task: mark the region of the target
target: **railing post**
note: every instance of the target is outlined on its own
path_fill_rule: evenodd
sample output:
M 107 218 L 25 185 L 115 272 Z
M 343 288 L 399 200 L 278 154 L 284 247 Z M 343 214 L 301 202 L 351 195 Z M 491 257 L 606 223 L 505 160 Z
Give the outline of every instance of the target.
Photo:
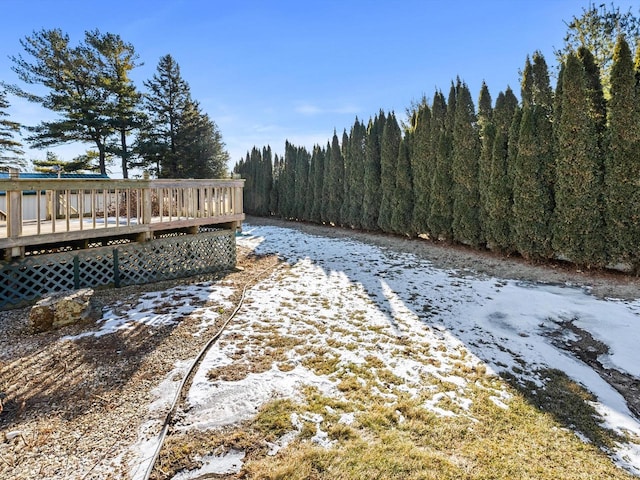
M 142 218 L 138 220 L 144 225 L 148 225 L 151 223 L 152 213 L 152 206 L 151 183 L 148 172 L 144 172 L 143 177 L 146 180 L 145 185 L 141 190 L 142 209 L 141 210 Z M 151 236 L 150 232 L 145 232 L 139 235 L 138 241 L 144 241 L 149 240 Z
M 7 210 L 7 238 L 19 238 L 22 234 L 22 190 L 10 190 L 6 192 Z M 17 256 L 22 256 L 23 248 L 19 247 L 14 247 L 5 251 L 5 257 L 9 258 Z M 9 168 L 9 176 L 10 180 L 17 180 L 19 177 L 19 170 L 15 168 Z

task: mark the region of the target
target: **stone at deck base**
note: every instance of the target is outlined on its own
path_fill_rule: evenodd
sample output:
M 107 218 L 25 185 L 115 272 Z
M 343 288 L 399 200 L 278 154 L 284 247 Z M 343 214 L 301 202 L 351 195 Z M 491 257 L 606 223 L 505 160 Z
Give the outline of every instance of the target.
M 77 291 L 59 293 L 53 294 L 40 300 L 32 308 L 30 312 L 30 323 L 32 330 L 37 333 L 60 328 L 69 325 L 98 319 L 101 315 L 100 310 L 92 299 L 93 293 L 93 289 L 82 289 Z

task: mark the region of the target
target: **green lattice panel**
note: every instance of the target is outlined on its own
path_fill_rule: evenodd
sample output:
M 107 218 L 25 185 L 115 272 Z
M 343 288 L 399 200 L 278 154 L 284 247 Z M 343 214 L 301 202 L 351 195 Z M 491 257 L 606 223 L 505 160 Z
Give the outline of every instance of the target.
M 74 289 L 73 260 L 73 255 L 66 253 L 28 257 L 7 263 L 3 263 L 0 269 L 0 307 L 10 304 L 18 303 L 22 301 L 35 299 L 52 292 Z
M 77 257 L 78 269 L 77 288 L 93 288 L 101 286 L 112 285 L 115 283 L 114 274 L 114 259 L 113 248 L 104 247 L 77 252 Z
M 35 299 L 48 293 L 88 287 L 92 288 L 116 284 L 116 254 L 118 262 L 117 274 L 121 285 L 132 285 L 172 279 L 233 268 L 236 262 L 235 235 L 229 231 L 216 231 L 190 236 L 169 237 L 142 243 L 135 243 L 53 254 L 34 255 L 7 263 L 0 263 L 0 307 Z
M 174 279 L 192 275 L 217 271 L 235 266 L 235 236 L 229 232 L 211 232 L 192 236 L 169 237 L 145 243 L 129 245 L 125 248 L 119 248 L 119 272 L 121 284 L 126 285 L 140 284 L 155 281 Z

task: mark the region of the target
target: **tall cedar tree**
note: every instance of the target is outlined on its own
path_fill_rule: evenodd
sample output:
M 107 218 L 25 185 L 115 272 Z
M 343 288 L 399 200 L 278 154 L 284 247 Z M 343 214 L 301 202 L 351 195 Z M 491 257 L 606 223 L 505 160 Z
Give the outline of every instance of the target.
M 321 207 L 321 218 L 323 223 L 330 224 L 332 220 L 329 215 L 329 203 L 331 183 L 330 184 L 331 170 L 331 148 L 332 150 L 331 142 L 328 141 L 325 149 L 325 159 L 324 178 L 322 188 L 322 197 L 320 205 Z
M 430 192 L 430 202 L 429 229 L 434 238 L 451 241 L 452 237 L 452 188 L 451 165 L 452 131 L 450 127 L 453 123 L 448 120 L 455 110 L 455 88 L 452 83 L 450 91 L 448 105 L 443 94 L 439 90 L 435 93 L 432 105 L 431 132 L 431 142 L 434 147 L 434 158 L 433 173 Z
M 308 177 L 310 158 L 308 151 L 303 147 L 297 147 L 295 150 L 295 185 L 294 189 L 295 193 L 295 199 L 293 215 L 297 220 L 306 220 L 305 215 L 306 199 L 308 191 Z
M 313 189 L 313 204 L 311 210 L 310 220 L 316 223 L 322 223 L 323 188 L 325 176 L 325 152 L 319 145 L 315 145 L 313 149 L 311 163 L 314 165 L 313 170 L 314 175 L 313 184 L 309 187 Z
M 339 214 L 342 226 L 349 226 L 351 222 L 349 218 L 349 207 L 351 192 L 350 194 L 351 184 L 351 173 L 352 166 L 350 163 L 350 155 L 349 151 L 350 147 L 349 136 L 344 128 L 343 132 L 341 146 L 341 150 L 343 161 L 344 174 L 343 179 L 343 200 L 341 205 Z
M 429 223 L 431 183 L 434 166 L 434 158 L 431 140 L 431 111 L 424 98 L 421 103 L 416 107 L 412 116 L 412 139 L 410 151 L 411 168 L 413 179 L 415 200 L 412 218 L 413 230 L 419 234 L 430 234 Z
M 566 58 L 565 67 L 563 71 L 561 109 L 558 143 L 558 157 L 556 167 L 557 176 L 555 186 L 555 215 L 553 244 L 556 254 L 568 258 L 576 264 L 584 266 L 601 266 L 603 262 L 603 228 L 601 203 L 602 183 L 602 159 L 599 149 L 598 129 L 600 121 L 591 103 L 591 87 L 585 68 L 575 54 L 569 53 Z
M 279 207 L 280 215 L 286 219 L 294 219 L 295 215 L 295 200 L 296 202 L 295 181 L 296 157 L 297 151 L 296 147 L 286 140 L 285 145 L 285 152 L 283 162 L 283 168 L 280 185 L 279 202 Z
M 489 177 L 489 189 L 487 206 L 488 222 L 486 230 L 487 240 L 491 248 L 503 252 L 510 253 L 512 248 L 510 229 L 513 199 L 512 194 L 512 178 L 509 167 L 509 148 L 512 143 L 517 143 L 517 139 L 510 138 L 511 126 L 518 108 L 518 101 L 509 86 L 504 93 L 500 93 L 496 101 L 493 118 L 495 127 L 495 137 L 491 155 L 491 163 Z
M 270 196 L 269 203 L 269 208 L 270 214 L 276 216 L 280 216 L 279 208 L 280 196 L 280 190 L 281 188 L 280 183 L 282 175 L 283 166 L 280 157 L 275 153 L 273 163 L 273 183 Z
M 380 186 L 381 200 L 378 221 L 378 225 L 383 232 L 394 232 L 391 218 L 393 213 L 396 183 L 398 154 L 401 138 L 401 131 L 395 115 L 392 111 L 387 117 L 383 131 L 381 146 L 381 167 Z
M 258 206 L 261 215 L 268 216 L 270 213 L 270 203 L 271 193 L 273 186 L 273 164 L 272 151 L 270 146 L 263 147 L 262 158 L 262 163 L 261 167 L 258 171 L 261 178 L 260 202 Z
M 480 150 L 475 111 L 470 92 L 466 84 L 461 83 L 457 93 L 453 132 L 452 170 L 453 188 L 453 221 L 452 226 L 454 240 L 463 243 L 478 247 L 481 242 L 481 235 L 478 180 L 478 164 Z
M 305 221 L 313 221 L 312 214 L 313 206 L 315 199 L 315 188 L 314 188 L 317 164 L 317 160 L 314 155 L 314 151 L 313 149 L 309 156 L 309 164 L 307 182 L 307 192 L 305 200 L 304 217 Z
M 624 36 L 619 36 L 616 44 L 611 75 L 611 94 L 608 111 L 608 154 L 605 159 L 606 164 L 604 184 L 606 205 L 606 237 L 609 253 L 609 261 L 613 263 L 628 262 L 636 274 L 640 274 L 640 252 L 637 247 L 640 236 L 640 187 L 638 183 L 640 176 L 640 163 L 637 158 L 640 147 L 640 114 L 638 105 L 640 94 L 638 90 L 634 69 L 630 48 Z
M 349 145 L 346 151 L 345 163 L 348 173 L 346 177 L 349 183 L 348 198 L 345 203 L 348 207 L 346 217 L 343 221 L 352 228 L 361 228 L 363 200 L 364 194 L 364 185 L 363 181 L 366 150 L 366 126 L 356 118 L 355 122 L 350 132 L 349 139 Z
M 413 237 L 415 236 L 415 230 L 413 227 L 413 218 L 414 192 L 412 174 L 408 142 L 406 138 L 401 139 L 397 156 L 396 167 L 396 182 L 392 204 L 391 227 L 392 232 Z
M 380 207 L 381 157 L 381 140 L 382 134 L 386 120 L 385 112 L 381 111 L 376 117 L 368 122 L 366 141 L 366 155 L 364 169 L 364 190 L 362 216 L 362 227 L 367 230 L 377 230 Z
M 340 213 L 343 201 L 344 193 L 344 161 L 339 140 L 335 130 L 331 142 L 331 147 L 328 166 L 329 168 L 327 182 L 328 199 L 327 212 L 327 221 L 335 225 L 341 225 Z
M 487 243 L 488 232 L 490 201 L 490 183 L 492 156 L 496 133 L 496 127 L 493 118 L 492 101 L 489 89 L 483 80 L 478 102 L 478 126 L 480 137 L 480 152 L 478 160 L 478 181 L 479 203 L 479 217 L 481 229 L 481 238 L 483 243 Z
M 5 91 L 0 90 L 0 168 L 13 166 L 16 167 L 23 164 L 19 157 L 24 154 L 21 143 L 14 139 L 14 135 L 20 133 L 20 124 L 7 119 L 8 115 L 5 111 L 10 105 L 7 99 Z
M 520 124 L 518 137 L 518 150 L 513 167 L 513 238 L 516 249 L 523 257 L 536 259 L 549 258 L 553 255 L 551 243 L 551 223 L 554 207 L 553 190 L 554 168 L 554 142 L 552 122 L 552 97 L 546 63 L 541 53 L 535 52 L 533 59 L 533 65 L 527 57 L 522 82 L 522 118 Z

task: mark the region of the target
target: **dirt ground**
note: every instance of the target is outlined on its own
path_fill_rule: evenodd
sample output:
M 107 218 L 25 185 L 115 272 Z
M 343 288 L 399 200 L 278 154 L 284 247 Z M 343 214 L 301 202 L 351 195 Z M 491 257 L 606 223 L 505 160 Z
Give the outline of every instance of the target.
M 178 361 L 195 357 L 208 337 L 214 334 L 219 325 L 213 325 L 200 337 L 194 338 L 193 333 L 198 327 L 198 321 L 188 317 L 176 326 L 157 329 L 141 326 L 137 329 L 100 338 L 88 337 L 76 342 L 59 342 L 60 337 L 79 333 L 91 327 L 79 325 L 48 333 L 32 334 L 28 327 L 29 307 L 0 312 L 0 478 L 22 479 L 45 478 L 65 479 L 74 478 L 90 479 L 125 478 L 122 465 L 128 465 L 127 449 L 136 442 L 139 429 L 148 419 L 148 409 L 140 407 L 150 404 L 150 391 L 165 378 Z M 505 258 L 495 254 L 388 235 L 372 234 L 343 229 L 260 218 L 247 218 L 246 231 L 251 225 L 266 224 L 299 229 L 313 235 L 351 238 L 425 258 L 438 267 L 462 270 L 477 274 L 525 281 L 575 285 L 587 288 L 596 296 L 629 299 L 640 298 L 640 282 L 638 278 L 610 272 L 580 271 L 570 266 L 560 264 L 548 266 L 535 265 L 518 258 Z M 178 284 L 216 280 L 210 275 L 205 278 L 193 278 L 138 287 L 96 291 L 95 298 L 104 305 L 126 310 L 128 305 L 134 305 L 142 293 L 170 288 Z M 257 258 L 238 249 L 238 271 L 222 273 L 219 278 L 231 283 L 235 291 L 232 303 L 238 299 L 243 286 L 253 281 L 255 274 L 278 263 L 274 257 Z M 626 396 L 640 399 L 638 378 L 626 379 Z M 219 319 L 220 325 L 233 310 L 229 309 Z

